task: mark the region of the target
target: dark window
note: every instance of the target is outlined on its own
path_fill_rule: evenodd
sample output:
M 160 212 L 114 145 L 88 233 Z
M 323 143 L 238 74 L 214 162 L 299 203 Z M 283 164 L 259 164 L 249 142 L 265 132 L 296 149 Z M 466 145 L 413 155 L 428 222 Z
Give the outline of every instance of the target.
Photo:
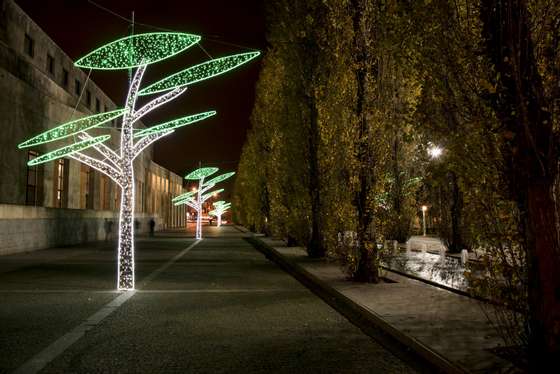
M 68 160 L 64 159 L 59 159 L 55 161 L 54 196 L 54 206 L 60 208 L 67 207 L 67 191 L 68 169 Z
M 64 67 L 62 70 L 62 83 L 64 87 L 68 87 L 69 79 L 69 72 Z
M 101 110 L 101 104 L 99 98 L 96 98 L 96 102 L 95 109 L 98 114 Z
M 43 183 L 43 165 L 37 165 L 35 166 L 27 166 L 27 172 L 26 195 L 26 205 L 42 205 L 42 197 L 43 191 L 42 187 Z M 38 152 L 32 151 L 28 151 L 27 161 L 32 160 L 39 156 Z
M 78 96 L 80 96 L 81 92 L 81 83 L 77 78 L 75 81 L 75 94 Z
M 81 164 L 80 183 L 80 209 L 93 209 L 94 177 L 94 171 L 91 167 Z
M 55 73 L 55 61 L 53 57 L 49 54 L 47 54 L 47 71 L 52 75 L 56 74 Z
M 34 40 L 27 34 L 25 34 L 24 43 L 24 50 L 27 55 L 33 58 L 34 56 Z
M 88 89 L 86 92 L 86 104 L 89 109 L 91 106 L 92 100 L 92 96 L 90 91 Z

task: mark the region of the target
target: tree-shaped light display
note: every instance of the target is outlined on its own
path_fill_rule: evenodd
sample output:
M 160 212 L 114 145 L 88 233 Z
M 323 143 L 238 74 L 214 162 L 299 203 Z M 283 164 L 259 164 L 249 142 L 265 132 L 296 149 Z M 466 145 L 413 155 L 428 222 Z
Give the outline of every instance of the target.
M 134 125 L 151 111 L 183 94 L 189 85 L 220 75 L 255 58 L 260 52 L 251 52 L 232 55 L 211 60 L 188 68 L 154 83 L 143 89 L 139 88 L 147 66 L 171 57 L 188 49 L 200 41 L 200 36 L 183 33 L 147 33 L 130 36 L 114 41 L 99 48 L 79 59 L 74 65 L 82 68 L 102 70 L 136 69 L 131 80 L 124 108 L 78 119 L 60 125 L 19 144 L 19 148 L 32 147 L 44 143 L 71 139 L 71 143 L 47 153 L 30 161 L 28 165 L 35 165 L 66 156 L 73 158 L 107 175 L 121 188 L 118 247 L 118 290 L 133 290 L 135 285 L 134 264 L 134 234 L 133 230 L 135 193 L 133 161 L 144 149 L 157 140 L 172 133 L 177 128 L 203 120 L 216 114 L 214 110 L 187 116 L 144 129 L 135 129 Z M 118 150 L 114 150 L 105 143 L 112 135 L 91 135 L 87 131 L 95 129 L 99 132 L 100 126 L 116 119 L 121 119 L 120 146 Z M 137 99 L 141 96 L 154 94 L 163 93 L 137 108 Z
M 221 227 L 221 219 L 223 214 L 231 207 L 231 203 L 227 203 L 224 201 L 217 201 L 213 203 L 214 209 L 215 210 L 210 211 L 209 214 L 214 216 L 217 217 L 217 227 Z
M 234 175 L 236 172 L 229 172 L 215 177 L 205 182 L 205 178 L 214 174 L 220 169 L 213 167 L 206 167 L 197 169 L 188 174 L 184 179 L 191 180 L 198 180 L 198 187 L 195 191 L 191 191 L 177 196 L 172 200 L 175 205 L 181 205 L 185 204 L 193 209 L 197 212 L 196 231 L 195 235 L 196 239 L 202 239 L 202 206 L 210 197 L 223 191 L 223 189 L 219 189 L 208 192 L 211 189 L 218 183 Z

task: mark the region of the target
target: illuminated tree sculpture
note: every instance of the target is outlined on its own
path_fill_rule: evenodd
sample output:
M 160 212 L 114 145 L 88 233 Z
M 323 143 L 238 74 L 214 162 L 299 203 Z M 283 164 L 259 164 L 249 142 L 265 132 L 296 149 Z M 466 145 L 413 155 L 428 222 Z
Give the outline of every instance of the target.
M 210 211 L 209 214 L 214 216 L 217 217 L 217 227 L 221 227 L 221 219 L 223 214 L 231 207 L 231 203 L 227 203 L 224 201 L 218 201 L 214 203 L 213 202 L 214 210 Z
M 252 52 L 232 55 L 211 60 L 185 69 L 141 89 L 140 85 L 147 66 L 171 57 L 188 49 L 200 41 L 200 36 L 183 33 L 145 33 L 127 37 L 114 41 L 99 48 L 79 59 L 74 65 L 82 68 L 102 70 L 125 70 L 134 68 L 124 108 L 112 111 L 85 117 L 62 124 L 19 144 L 19 148 L 32 147 L 45 143 L 64 139 L 71 140 L 71 143 L 31 160 L 27 165 L 35 165 L 66 156 L 73 158 L 107 175 L 121 188 L 118 247 L 118 290 L 129 290 L 135 288 L 134 261 L 134 234 L 133 230 L 135 193 L 133 161 L 144 149 L 157 140 L 172 133 L 177 128 L 194 123 L 215 115 L 215 110 L 187 116 L 147 128 L 137 129 L 133 126 L 151 111 L 183 94 L 189 85 L 220 75 L 255 58 L 260 52 Z M 100 131 L 102 125 L 116 119 L 121 119 L 119 150 L 114 150 L 105 143 L 112 135 L 88 134 L 88 130 Z M 156 93 L 163 93 L 137 108 L 137 99 L 141 96 L 151 95 Z
M 194 191 L 190 191 L 184 194 L 179 195 L 172 199 L 173 205 L 186 205 L 197 211 L 196 231 L 195 235 L 196 239 L 202 239 L 202 206 L 210 197 L 223 191 L 223 189 L 215 190 L 208 192 L 211 189 L 218 183 L 234 175 L 236 172 L 229 172 L 215 177 L 205 182 L 205 178 L 215 173 L 220 169 L 213 167 L 206 167 L 197 169 L 188 174 L 184 179 L 191 180 L 198 180 L 198 188 Z

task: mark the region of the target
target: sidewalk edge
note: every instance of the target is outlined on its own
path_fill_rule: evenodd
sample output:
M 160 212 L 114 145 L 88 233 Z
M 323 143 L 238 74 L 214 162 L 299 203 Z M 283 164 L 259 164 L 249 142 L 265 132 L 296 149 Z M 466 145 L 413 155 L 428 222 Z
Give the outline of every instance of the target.
M 413 337 L 398 330 L 376 313 L 339 292 L 328 284 L 312 274 L 296 263 L 289 261 L 273 248 L 258 238 L 252 236 L 245 239 L 266 256 L 295 278 L 368 335 L 377 340 L 383 339 L 382 343 L 392 350 L 397 349 L 408 353 L 423 361 L 424 365 L 419 370 L 432 373 L 435 368 L 438 372 L 463 374 L 469 372 L 452 362 Z

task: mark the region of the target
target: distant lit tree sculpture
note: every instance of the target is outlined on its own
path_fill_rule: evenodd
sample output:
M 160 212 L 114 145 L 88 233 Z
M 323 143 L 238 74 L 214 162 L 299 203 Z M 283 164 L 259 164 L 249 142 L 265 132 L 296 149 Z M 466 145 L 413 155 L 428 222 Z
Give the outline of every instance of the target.
M 221 225 L 222 220 L 221 219 L 223 214 L 231 207 L 231 203 L 227 203 L 224 201 L 218 201 L 214 203 L 213 202 L 214 210 L 210 211 L 209 214 L 213 216 L 217 217 L 217 227 L 220 227 Z
M 223 189 L 215 190 L 208 192 L 211 189 L 218 183 L 234 175 L 236 172 L 229 172 L 215 177 L 205 182 L 205 178 L 215 173 L 220 169 L 213 167 L 198 168 L 184 177 L 188 180 L 198 180 L 198 187 L 195 191 L 191 191 L 177 196 L 172 200 L 175 205 L 186 205 L 195 210 L 197 215 L 195 239 L 202 239 L 202 206 L 210 197 L 223 191 Z
M 72 141 L 68 144 L 29 161 L 28 165 L 35 165 L 68 156 L 105 174 L 121 187 L 118 247 L 118 290 L 132 290 L 135 286 L 134 263 L 134 204 L 135 198 L 133 161 L 144 149 L 157 140 L 172 133 L 176 128 L 200 121 L 216 114 L 214 110 L 187 116 L 146 128 L 135 129 L 134 125 L 151 111 L 183 94 L 189 85 L 220 75 L 255 58 L 260 52 L 243 53 L 210 60 L 178 72 L 140 90 L 140 83 L 148 65 L 164 60 L 188 49 L 200 41 L 200 36 L 183 33 L 145 33 L 127 37 L 114 41 L 99 48 L 79 59 L 74 65 L 82 68 L 102 70 L 119 70 L 136 69 L 132 76 L 124 108 L 81 118 L 62 124 L 20 144 L 18 148 L 31 147 L 63 139 Z M 120 147 L 116 151 L 104 143 L 111 138 L 110 134 L 89 134 L 89 129 L 99 131 L 101 125 L 120 118 L 122 122 L 120 128 Z M 162 92 L 162 94 L 141 106 L 136 107 L 138 97 Z

